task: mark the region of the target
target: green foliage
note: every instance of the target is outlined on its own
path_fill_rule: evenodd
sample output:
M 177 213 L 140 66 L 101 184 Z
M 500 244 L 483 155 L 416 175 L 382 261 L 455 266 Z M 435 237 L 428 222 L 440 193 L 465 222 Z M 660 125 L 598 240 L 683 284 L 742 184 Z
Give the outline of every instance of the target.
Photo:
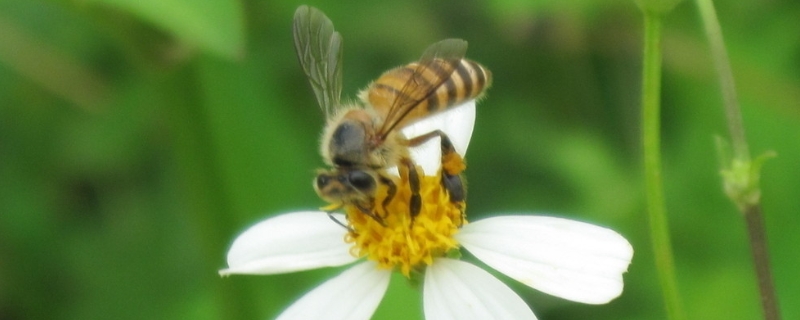
M 674 7 L 684 0 L 635 0 L 636 4 L 645 12 L 653 13 L 662 15 L 667 14 L 674 9 Z
M 249 2 L 213 0 L 197 1 L 11 1 L 0 3 L 0 319 L 260 319 L 274 317 L 293 300 L 342 269 L 314 271 L 288 275 L 218 277 L 217 270 L 225 265 L 225 251 L 238 232 L 268 215 L 322 206 L 310 185 L 316 167 L 322 166 L 317 143 L 324 120 L 293 52 L 291 20 L 298 2 L 286 0 Z M 592 222 L 615 229 L 627 237 L 636 249 L 622 296 L 606 306 L 581 305 L 541 294 L 504 279 L 531 304 L 540 319 L 664 319 L 645 214 L 639 131 L 642 16 L 633 1 L 545 1 L 415 2 L 309 2 L 327 13 L 344 39 L 344 100 L 352 99 L 357 91 L 387 69 L 417 59 L 427 45 L 450 36 L 469 41 L 468 56 L 491 69 L 496 81 L 478 108 L 476 128 L 468 156 L 469 217 L 473 220 L 498 213 L 544 213 Z M 662 139 L 663 177 L 678 283 L 686 314 L 693 319 L 753 319 L 759 317 L 758 295 L 744 227 L 721 186 L 712 136 L 726 132 L 721 98 L 704 35 L 694 7 L 687 1 L 663 17 Z M 785 319 L 800 318 L 800 280 L 796 276 L 798 231 L 800 140 L 800 42 L 789 30 L 800 30 L 800 2 L 785 0 L 716 3 L 737 86 L 748 140 L 753 155 L 772 149 L 781 155 L 762 168 L 760 182 L 775 281 Z M 420 318 L 421 300 L 406 282 L 393 279 L 391 297 L 379 309 L 376 319 Z
M 242 2 L 235 0 L 89 0 L 86 4 L 112 7 L 127 12 L 155 25 L 172 34 L 177 38 L 199 47 L 204 50 L 229 58 L 240 57 L 244 50 L 244 20 Z

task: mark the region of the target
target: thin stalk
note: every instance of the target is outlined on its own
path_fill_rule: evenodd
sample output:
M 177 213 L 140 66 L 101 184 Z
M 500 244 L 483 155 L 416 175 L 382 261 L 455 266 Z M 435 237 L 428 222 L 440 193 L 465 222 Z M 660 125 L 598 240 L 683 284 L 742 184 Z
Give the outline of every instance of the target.
M 751 253 L 755 262 L 756 273 L 758 278 L 758 284 L 761 295 L 761 303 L 764 315 L 764 319 L 773 320 L 781 319 L 771 273 L 763 215 L 761 211 L 761 205 L 748 207 L 745 215 L 750 243 Z
M 711 0 L 697 0 L 697 3 L 707 36 L 709 43 L 715 67 L 719 77 L 720 84 L 720 88 L 722 92 L 727 123 L 733 147 L 735 158 L 745 161 L 749 161 L 749 153 L 744 131 L 742 119 L 729 60 L 724 44 L 720 26 Z
M 750 157 L 743 127 L 741 114 L 736 94 L 733 76 L 724 43 L 720 26 L 711 0 L 696 0 L 709 42 L 713 61 L 719 78 L 729 131 L 733 147 L 733 154 L 732 163 L 724 164 L 723 169 L 726 187 L 726 191 L 742 213 L 745 219 L 747 226 L 752 256 L 754 261 L 764 318 L 770 320 L 776 320 L 780 319 L 778 304 L 771 273 L 764 220 L 760 203 L 759 171 L 765 157 L 759 157 L 753 162 Z
M 660 146 L 660 97 L 661 63 L 661 17 L 656 13 L 645 11 L 644 16 L 645 34 L 644 45 L 642 97 L 643 111 L 643 143 L 647 206 L 656 267 L 667 313 L 668 319 L 684 319 L 678 292 L 676 279 L 663 191 Z

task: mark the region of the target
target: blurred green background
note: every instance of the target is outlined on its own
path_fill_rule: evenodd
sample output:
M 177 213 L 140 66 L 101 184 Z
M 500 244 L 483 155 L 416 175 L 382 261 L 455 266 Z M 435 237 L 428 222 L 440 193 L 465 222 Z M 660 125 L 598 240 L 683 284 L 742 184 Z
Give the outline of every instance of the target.
M 255 1 L 215 0 L 145 0 L 0 1 L 0 319 L 271 319 L 292 301 L 341 269 L 329 269 L 287 275 L 218 277 L 217 270 L 225 266 L 225 251 L 238 232 L 271 214 L 323 206 L 310 186 L 316 168 L 322 166 L 317 143 L 324 120 L 292 50 L 291 19 L 299 2 L 287 0 Z M 415 60 L 429 44 L 451 36 L 470 42 L 468 56 L 493 70 L 494 84 L 481 104 L 468 159 L 470 219 L 498 213 L 548 213 L 611 227 L 626 236 L 636 249 L 622 296 L 605 306 L 584 305 L 545 295 L 502 278 L 526 299 L 540 319 L 663 319 L 665 315 L 656 278 L 643 201 L 639 102 L 643 19 L 633 1 L 559 0 L 437 1 L 308 2 L 326 12 L 344 37 L 344 94 L 349 97 L 388 68 Z M 664 20 L 663 130 L 664 182 L 680 291 L 689 319 L 757 319 L 761 313 L 743 220 L 722 193 L 713 136 L 727 134 L 720 95 L 695 3 L 684 1 Z M 773 149 L 779 154 L 763 170 L 763 200 L 775 282 L 784 319 L 800 319 L 800 250 L 800 34 L 800 1 L 743 1 L 717 2 L 742 106 L 747 135 L 754 155 Z M 420 296 L 402 281 L 394 281 L 375 319 L 412 319 L 421 315 Z

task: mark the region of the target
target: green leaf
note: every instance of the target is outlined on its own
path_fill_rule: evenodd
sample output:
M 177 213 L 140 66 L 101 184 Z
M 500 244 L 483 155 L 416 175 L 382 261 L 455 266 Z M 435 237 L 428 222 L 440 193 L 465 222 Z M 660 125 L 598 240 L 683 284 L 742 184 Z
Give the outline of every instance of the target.
M 244 25 L 242 4 L 237 0 L 89 0 L 92 2 L 112 6 L 129 12 L 163 29 L 186 42 L 196 45 L 208 51 L 226 58 L 237 58 L 244 51 Z
M 684 0 L 635 0 L 636 3 L 643 11 L 658 14 L 666 14 L 670 12 L 678 4 Z

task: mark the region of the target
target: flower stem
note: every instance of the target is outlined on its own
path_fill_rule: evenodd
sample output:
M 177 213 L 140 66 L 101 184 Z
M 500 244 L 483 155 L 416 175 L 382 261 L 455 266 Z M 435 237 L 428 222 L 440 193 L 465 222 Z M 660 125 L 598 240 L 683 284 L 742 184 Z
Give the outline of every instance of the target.
M 673 256 L 671 247 L 663 193 L 660 147 L 660 90 L 661 68 L 661 15 L 644 9 L 644 20 L 645 30 L 643 68 L 643 94 L 642 98 L 643 110 L 643 140 L 644 162 L 648 215 L 657 271 L 667 312 L 668 319 L 684 319 L 679 298 L 674 268 Z
M 723 164 L 723 177 L 726 192 L 742 213 L 746 221 L 752 254 L 759 287 L 764 318 L 770 320 L 780 319 L 776 296 L 769 264 L 768 250 L 764 220 L 760 203 L 760 190 L 759 183 L 760 169 L 763 162 L 770 154 L 760 156 L 753 161 L 750 157 L 743 127 L 741 114 L 736 94 L 733 77 L 718 20 L 711 0 L 696 0 L 709 42 L 713 61 L 719 78 L 729 131 L 733 147 L 733 157 L 721 153 Z
M 719 76 L 720 86 L 722 93 L 729 132 L 731 136 L 735 158 L 743 160 L 749 160 L 749 153 L 742 123 L 741 113 L 736 95 L 735 87 L 732 72 L 730 68 L 729 58 L 725 49 L 720 26 L 711 0 L 696 0 L 698 7 L 701 16 L 711 49 L 714 65 Z
M 761 295 L 761 302 L 764 315 L 764 319 L 772 320 L 776 320 L 780 319 L 779 311 L 769 263 L 769 259 L 763 215 L 761 211 L 761 205 L 747 207 L 747 212 L 744 213 L 748 229 L 751 251 L 755 264 L 759 287 Z

